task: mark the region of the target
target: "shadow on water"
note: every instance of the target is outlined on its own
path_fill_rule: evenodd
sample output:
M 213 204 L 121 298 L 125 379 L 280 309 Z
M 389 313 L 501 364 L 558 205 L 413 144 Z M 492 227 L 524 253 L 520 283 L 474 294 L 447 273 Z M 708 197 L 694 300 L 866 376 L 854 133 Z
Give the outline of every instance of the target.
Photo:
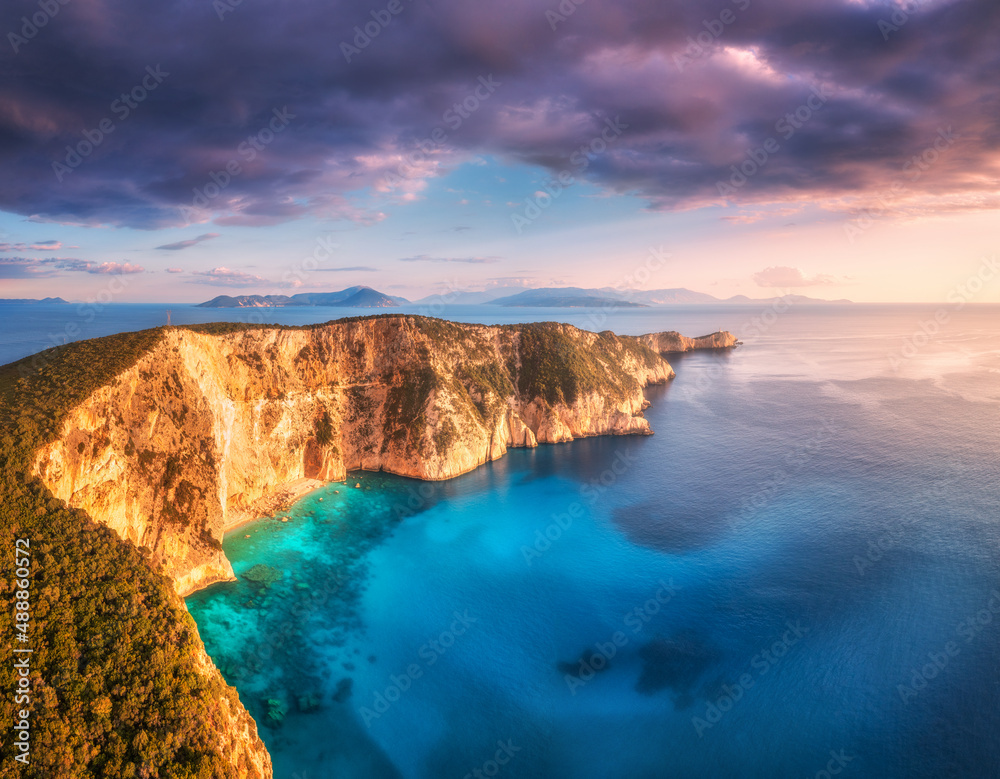
M 698 681 L 711 666 L 719 661 L 721 656 L 701 637 L 692 631 L 682 631 L 671 637 L 658 637 L 645 644 L 638 652 L 643 664 L 641 674 L 635 686 L 636 691 L 644 695 L 654 695 L 664 690 L 670 689 L 677 709 L 686 709 L 695 702 L 694 689 Z
M 616 508 L 611 515 L 614 523 L 633 544 L 671 554 L 681 554 L 699 549 L 713 544 L 729 530 L 726 514 L 702 507 L 665 506 L 655 503 L 641 503 Z

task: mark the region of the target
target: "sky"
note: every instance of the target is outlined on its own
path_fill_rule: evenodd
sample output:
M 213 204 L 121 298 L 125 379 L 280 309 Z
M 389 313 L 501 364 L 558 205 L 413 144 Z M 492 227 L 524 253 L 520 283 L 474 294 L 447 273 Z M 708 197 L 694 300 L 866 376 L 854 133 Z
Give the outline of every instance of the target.
M 686 288 L 718 296 L 795 294 L 873 302 L 942 301 L 974 284 L 973 302 L 1000 302 L 1000 5 L 993 0 L 709 0 L 373 0 L 7 0 L 0 16 L 0 296 L 194 303 L 222 294 L 290 294 L 365 285 L 411 299 L 454 291 L 548 286 Z

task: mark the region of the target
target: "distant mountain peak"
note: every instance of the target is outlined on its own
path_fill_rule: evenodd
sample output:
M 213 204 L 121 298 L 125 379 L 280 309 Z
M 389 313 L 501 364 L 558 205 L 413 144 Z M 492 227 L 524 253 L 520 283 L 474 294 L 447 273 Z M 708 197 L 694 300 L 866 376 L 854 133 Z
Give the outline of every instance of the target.
M 513 295 L 501 296 L 483 301 L 492 305 L 553 307 L 564 306 L 617 307 L 704 304 L 753 304 L 770 303 L 779 297 L 794 303 L 851 303 L 846 300 L 827 301 L 798 294 L 755 299 L 740 295 L 724 299 L 683 288 L 649 290 L 604 288 L 596 289 L 572 287 L 551 287 L 525 290 Z
M 234 296 L 220 295 L 197 306 L 208 308 L 249 308 L 303 306 L 329 306 L 363 308 L 381 308 L 394 307 L 407 303 L 407 299 L 386 295 L 364 284 L 333 292 L 321 293 L 299 293 L 291 296 L 281 295 L 248 295 Z
M 64 305 L 69 305 L 68 301 L 65 300 L 60 297 L 47 297 L 42 299 L 24 299 L 0 298 L 0 304 L 13 305 L 51 304 Z

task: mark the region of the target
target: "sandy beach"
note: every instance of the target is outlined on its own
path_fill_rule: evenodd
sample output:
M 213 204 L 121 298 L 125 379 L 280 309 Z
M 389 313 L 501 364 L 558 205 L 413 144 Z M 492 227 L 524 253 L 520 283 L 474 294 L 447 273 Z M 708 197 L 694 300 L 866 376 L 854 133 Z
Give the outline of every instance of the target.
M 224 532 L 229 532 L 243 525 L 261 518 L 275 514 L 288 508 L 304 496 L 324 486 L 327 482 L 315 479 L 304 478 L 279 485 L 269 493 L 253 503 L 250 507 L 244 510 L 231 512 L 229 520 L 224 527 Z

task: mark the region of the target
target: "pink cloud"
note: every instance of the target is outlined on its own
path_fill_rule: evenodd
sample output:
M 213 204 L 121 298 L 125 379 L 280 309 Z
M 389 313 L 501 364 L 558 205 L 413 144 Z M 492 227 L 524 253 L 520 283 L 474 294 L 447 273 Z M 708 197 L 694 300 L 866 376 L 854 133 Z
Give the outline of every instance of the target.
M 827 275 L 818 275 L 810 278 L 805 276 L 800 269 L 786 266 L 772 266 L 753 274 L 752 278 L 759 287 L 771 287 L 792 288 L 829 285 L 836 283 L 834 277 Z

